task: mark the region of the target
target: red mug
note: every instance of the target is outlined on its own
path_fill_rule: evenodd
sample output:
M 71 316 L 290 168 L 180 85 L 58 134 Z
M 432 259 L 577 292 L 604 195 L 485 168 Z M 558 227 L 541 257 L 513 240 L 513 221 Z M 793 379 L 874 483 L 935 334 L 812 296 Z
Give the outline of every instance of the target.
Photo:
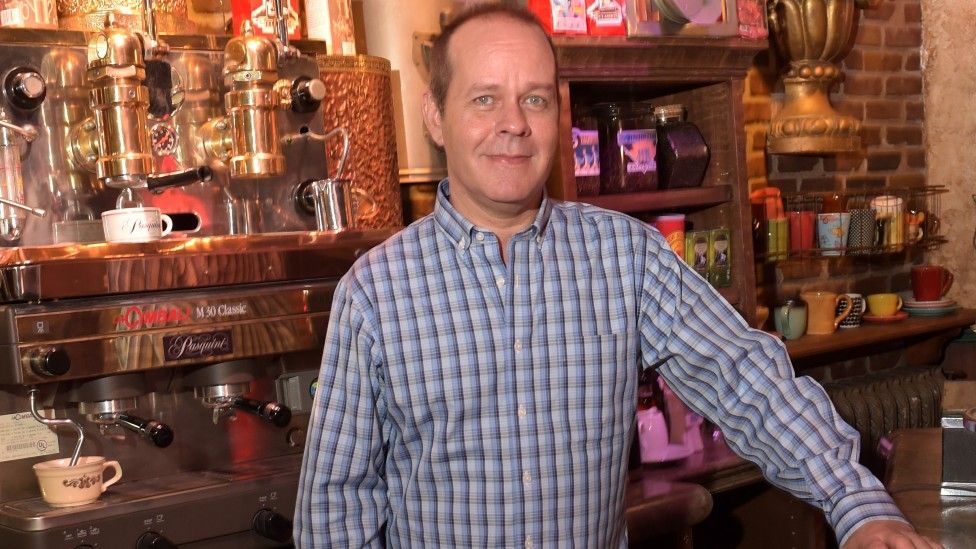
M 947 269 L 940 266 L 930 265 L 912 266 L 911 273 L 911 283 L 914 297 L 916 301 L 938 301 L 948 292 L 951 287 L 954 280 L 953 274 Z

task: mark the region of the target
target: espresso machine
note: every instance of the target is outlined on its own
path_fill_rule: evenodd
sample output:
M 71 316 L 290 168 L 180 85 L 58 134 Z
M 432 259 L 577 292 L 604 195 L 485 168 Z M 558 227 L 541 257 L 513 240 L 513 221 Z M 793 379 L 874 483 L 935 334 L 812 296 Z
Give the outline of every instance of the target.
M 340 133 L 329 127 L 318 105 L 325 93 L 314 57 L 325 44 L 255 36 L 246 27 L 240 36 L 158 36 L 126 30 L 109 17 L 96 32 L 0 30 L 0 155 L 4 177 L 0 184 L 0 547 L 21 549 L 100 548 L 248 548 L 289 546 L 302 452 L 332 297 L 338 280 L 360 255 L 392 234 L 399 227 L 323 229 L 317 182 L 330 180 L 325 141 Z M 55 509 L 43 501 L 31 465 L 72 455 L 76 448 L 83 455 L 119 461 L 124 473 L 95 503 Z M 173 218 L 173 233 L 165 239 L 139 243 L 106 242 L 99 228 L 101 212 L 134 205 L 158 206 Z

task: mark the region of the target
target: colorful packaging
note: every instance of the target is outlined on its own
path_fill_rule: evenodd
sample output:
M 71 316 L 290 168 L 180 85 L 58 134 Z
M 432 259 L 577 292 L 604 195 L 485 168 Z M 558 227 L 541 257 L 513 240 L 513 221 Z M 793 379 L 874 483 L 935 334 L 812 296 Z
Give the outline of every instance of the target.
M 709 274 L 708 279 L 711 284 L 717 287 L 725 287 L 731 285 L 731 245 L 730 232 L 728 228 L 720 228 L 709 231 L 709 241 L 708 254 Z
M 549 34 L 587 34 L 585 0 L 528 0 L 528 9 L 535 14 Z
M 668 242 L 673 251 L 681 258 L 685 258 L 685 251 L 684 247 L 685 241 L 685 216 L 682 214 L 669 214 L 655 217 L 654 224 Z
M 0 27 L 30 28 L 43 29 L 58 29 L 58 22 L 56 4 L 55 0 L 0 0 Z
M 685 243 L 685 260 L 698 274 L 707 279 L 709 270 L 708 263 L 709 237 L 709 231 L 705 230 L 699 231 L 691 231 L 686 234 Z
M 240 35 L 241 26 L 246 19 L 251 21 L 254 32 L 257 36 L 277 37 L 277 15 L 274 0 L 232 0 L 231 4 L 234 35 Z M 301 39 L 298 0 L 281 0 L 283 10 L 285 14 L 289 39 Z
M 595 130 L 584 130 L 573 127 L 572 136 L 574 155 L 574 172 L 576 177 L 578 196 L 584 196 L 599 195 L 600 183 L 599 133 Z
M 330 55 L 356 55 L 356 51 L 351 0 L 305 0 L 305 11 L 306 35 L 308 39 L 325 41 L 327 45 L 327 50 Z
M 754 39 L 766 39 L 768 36 L 766 0 L 737 0 L 738 32 L 740 37 Z
M 588 34 L 593 35 L 626 35 L 625 0 L 587 0 L 586 14 Z

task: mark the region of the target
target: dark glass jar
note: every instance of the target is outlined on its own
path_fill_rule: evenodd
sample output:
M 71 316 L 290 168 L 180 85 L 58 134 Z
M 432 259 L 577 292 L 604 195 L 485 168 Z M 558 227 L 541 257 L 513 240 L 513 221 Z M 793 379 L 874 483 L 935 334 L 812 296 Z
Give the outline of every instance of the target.
M 597 118 L 601 164 L 601 177 L 600 194 L 649 191 L 657 189 L 657 169 L 655 160 L 656 146 L 656 131 L 654 127 L 653 112 L 650 106 L 638 103 L 603 103 L 593 106 L 593 114 Z
M 679 104 L 654 107 L 657 135 L 657 155 L 658 173 L 660 188 L 665 189 L 695 187 L 701 185 L 710 157 L 709 149 L 699 129 L 693 124 L 685 120 L 686 112 L 684 106 Z

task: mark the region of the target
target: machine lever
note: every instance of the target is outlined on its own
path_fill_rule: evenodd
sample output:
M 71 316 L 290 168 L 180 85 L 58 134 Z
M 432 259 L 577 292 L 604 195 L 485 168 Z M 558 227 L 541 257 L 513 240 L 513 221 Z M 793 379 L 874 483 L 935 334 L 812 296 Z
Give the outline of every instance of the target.
M 168 446 L 172 443 L 174 436 L 174 432 L 170 427 L 163 423 L 153 419 L 144 419 L 124 413 L 120 413 L 117 418 L 116 423 L 122 427 L 137 433 L 145 438 L 159 448 L 164 448 Z
M 203 165 L 181 171 L 164 174 L 153 175 L 147 176 L 147 188 L 151 191 L 157 193 L 169 187 L 182 186 L 198 182 L 207 182 L 211 180 L 213 176 L 213 170 L 209 166 Z
M 288 407 L 276 402 L 264 402 L 237 396 L 233 402 L 235 408 L 255 414 L 278 427 L 286 427 L 290 422 L 292 413 Z

